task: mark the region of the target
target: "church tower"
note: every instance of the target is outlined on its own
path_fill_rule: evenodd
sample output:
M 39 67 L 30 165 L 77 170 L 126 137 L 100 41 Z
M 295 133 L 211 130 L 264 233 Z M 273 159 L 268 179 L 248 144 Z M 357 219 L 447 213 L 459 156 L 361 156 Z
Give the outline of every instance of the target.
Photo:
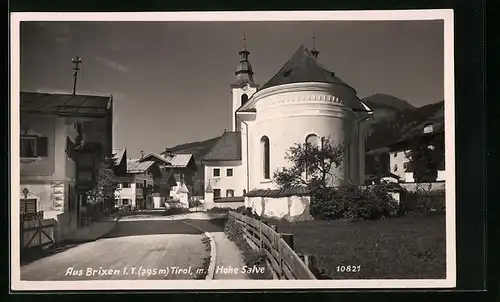
M 238 131 L 239 129 L 236 120 L 236 113 L 237 109 L 247 102 L 258 89 L 258 85 L 254 83 L 253 76 L 253 70 L 248 58 L 250 53 L 246 47 L 246 39 L 244 35 L 243 40 L 243 46 L 240 52 L 239 51 L 240 60 L 239 64 L 235 73 L 236 77 L 235 82 L 231 85 L 232 97 L 232 112 L 231 123 L 232 131 Z

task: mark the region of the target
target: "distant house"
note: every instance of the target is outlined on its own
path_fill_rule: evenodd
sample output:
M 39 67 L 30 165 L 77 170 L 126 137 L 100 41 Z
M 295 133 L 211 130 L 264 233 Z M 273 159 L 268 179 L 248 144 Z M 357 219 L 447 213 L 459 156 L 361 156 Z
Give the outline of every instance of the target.
M 405 182 L 410 183 L 415 182 L 413 172 L 408 154 L 415 139 L 419 138 L 422 144 L 428 144 L 428 148 L 434 148 L 430 142 L 438 138 L 444 141 L 444 102 L 441 102 L 420 107 L 409 112 L 398 121 L 391 127 L 398 130 L 398 136 L 390 142 L 371 144 L 374 148 L 366 152 L 366 174 L 372 176 L 378 177 L 390 173 L 398 177 L 399 182 Z M 445 181 L 445 172 L 444 161 L 445 155 L 441 154 L 442 159 L 437 170 L 437 177 L 435 181 Z M 385 133 L 381 133 L 376 137 L 381 137 Z
M 408 155 L 411 149 L 412 141 L 416 136 L 408 136 L 403 139 L 388 146 L 389 148 L 389 157 L 390 161 L 389 168 L 389 172 L 398 176 L 401 182 L 411 183 L 415 181 L 412 168 L 410 163 L 410 159 Z M 440 136 L 444 139 L 444 130 L 439 128 L 437 132 L 432 132 L 433 128 L 427 125 L 421 128 L 423 132 L 419 135 L 422 143 L 427 144 L 429 148 L 433 148 L 432 143 L 433 139 Z M 431 181 L 445 181 L 445 164 L 444 160 L 445 156 L 443 151 L 442 158 L 437 169 L 437 175 L 436 179 Z
M 155 208 L 158 204 L 162 206 L 169 202 L 180 202 L 182 207 L 188 207 L 188 202 L 190 193 L 189 189 L 193 184 L 193 177 L 196 171 L 196 165 L 194 157 L 190 154 L 174 154 L 168 148 L 165 151 L 159 154 L 151 153 L 142 157 L 140 160 L 141 162 L 150 161 L 156 162 L 162 175 L 161 179 L 155 183 L 155 187 L 153 199 L 155 200 Z
M 85 192 L 95 186 L 96 171 L 105 157 L 111 157 L 112 119 L 112 96 L 100 96 L 20 92 L 20 118 L 21 122 L 20 145 L 20 181 L 21 189 L 20 210 L 22 215 L 37 212 L 43 212 L 43 218 L 53 218 L 57 221 L 56 240 L 62 239 L 72 231 L 79 227 L 86 203 Z
M 141 161 L 138 159 L 126 159 L 127 171 L 126 175 L 116 176 L 118 184 L 118 189 L 116 192 L 115 206 L 129 206 L 136 207 L 140 209 L 146 209 L 148 198 L 151 199 L 153 191 L 155 177 L 160 177 L 161 173 L 157 164 L 153 161 Z

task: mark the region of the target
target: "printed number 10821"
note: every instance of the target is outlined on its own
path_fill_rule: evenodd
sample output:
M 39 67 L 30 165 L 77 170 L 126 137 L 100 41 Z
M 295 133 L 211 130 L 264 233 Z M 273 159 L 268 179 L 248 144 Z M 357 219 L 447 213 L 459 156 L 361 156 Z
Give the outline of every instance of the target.
M 337 272 L 353 272 L 351 273 L 359 272 L 361 268 L 361 266 L 347 265 L 349 266 L 337 266 Z

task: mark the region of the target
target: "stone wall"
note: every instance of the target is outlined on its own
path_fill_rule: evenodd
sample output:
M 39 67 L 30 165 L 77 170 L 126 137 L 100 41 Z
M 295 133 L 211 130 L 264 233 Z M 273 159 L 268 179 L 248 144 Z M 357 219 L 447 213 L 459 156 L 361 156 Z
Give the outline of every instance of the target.
M 270 218 L 285 219 L 289 221 L 300 221 L 311 220 L 313 219 L 309 212 L 310 198 L 309 196 L 290 196 L 286 197 L 245 197 L 245 207 L 250 208 L 261 217 Z

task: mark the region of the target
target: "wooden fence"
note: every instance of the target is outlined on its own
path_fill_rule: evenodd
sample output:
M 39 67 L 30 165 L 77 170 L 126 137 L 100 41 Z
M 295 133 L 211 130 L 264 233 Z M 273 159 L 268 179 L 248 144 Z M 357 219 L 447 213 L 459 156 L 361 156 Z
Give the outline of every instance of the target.
M 38 247 L 51 244 L 55 242 L 54 238 L 54 233 L 55 219 L 45 219 L 38 217 L 29 219 L 21 218 L 20 233 L 21 231 L 20 238 L 21 250 L 26 250 L 27 248 Z
M 251 217 L 231 211 L 229 213 L 229 218 L 234 220 L 243 226 L 244 233 L 246 237 L 252 244 L 255 249 L 264 252 L 269 263 L 276 276 L 280 279 L 286 279 L 290 280 L 297 279 L 316 279 L 314 275 L 307 266 L 293 250 L 293 238 L 291 234 L 282 234 L 277 232 L 269 226 Z

